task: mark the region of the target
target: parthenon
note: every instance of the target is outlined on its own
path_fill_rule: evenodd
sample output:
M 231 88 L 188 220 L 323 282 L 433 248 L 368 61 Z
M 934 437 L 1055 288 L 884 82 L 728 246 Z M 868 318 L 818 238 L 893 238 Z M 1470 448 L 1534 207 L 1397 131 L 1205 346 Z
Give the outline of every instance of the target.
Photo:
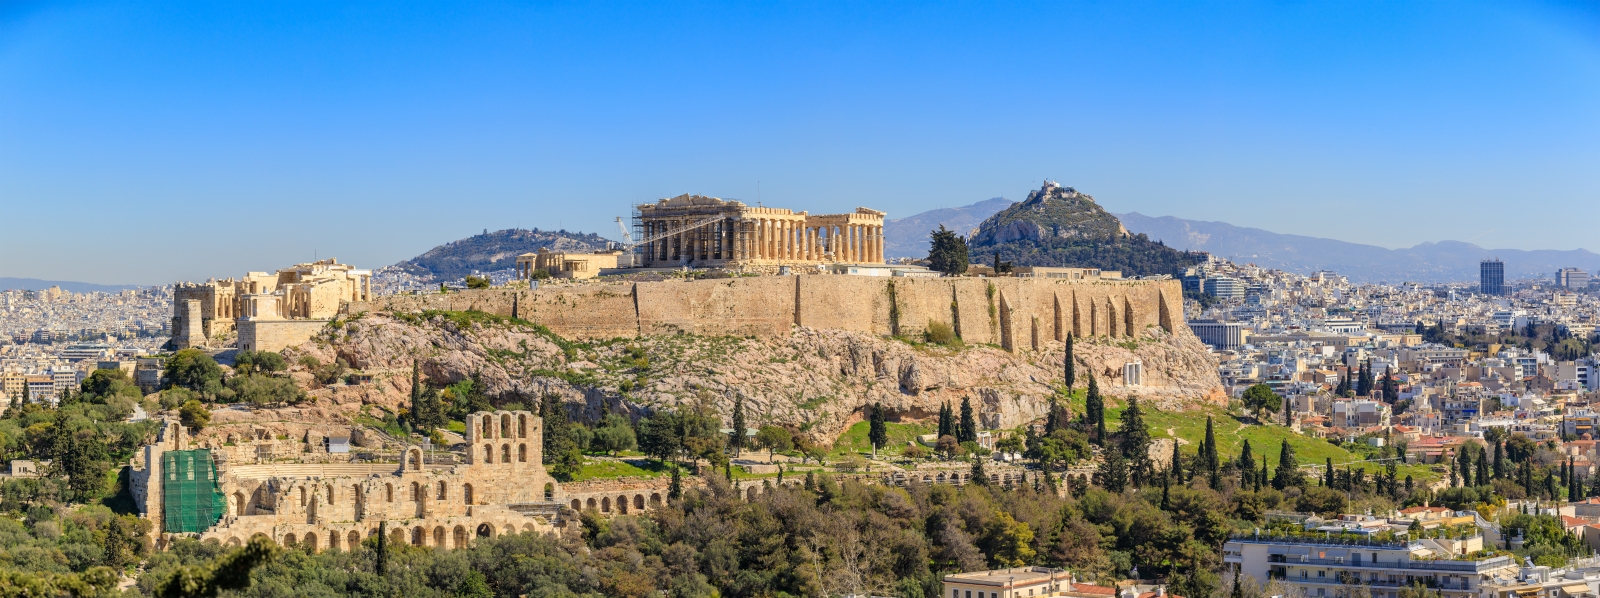
M 814 216 L 804 211 L 796 213 L 790 209 L 750 206 L 738 201 L 686 194 L 638 207 L 638 225 L 643 243 L 639 247 L 642 264 L 647 267 L 749 265 L 788 265 L 834 263 L 884 263 L 883 230 L 885 212 L 859 207 L 852 213 Z

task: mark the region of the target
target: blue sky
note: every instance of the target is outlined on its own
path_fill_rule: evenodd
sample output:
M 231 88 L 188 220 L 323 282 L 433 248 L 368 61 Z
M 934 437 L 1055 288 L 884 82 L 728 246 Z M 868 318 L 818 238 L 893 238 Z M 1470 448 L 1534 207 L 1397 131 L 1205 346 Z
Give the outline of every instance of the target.
M 1590 238 L 1600 225 L 1600 14 L 1593 4 L 1417 2 L 1025 3 L 393 3 L 271 2 L 107 3 L 0 3 L 0 275 L 139 285 L 233 275 L 331 255 L 367 268 L 386 265 L 486 228 L 534 227 L 616 233 L 613 221 L 635 203 L 690 191 L 824 213 L 869 206 L 900 216 L 1001 195 L 1018 200 L 1047 176 L 1094 195 L 1112 211 L 1178 216 L 1395 247 L 1453 238 L 1495 248 L 1600 248 Z

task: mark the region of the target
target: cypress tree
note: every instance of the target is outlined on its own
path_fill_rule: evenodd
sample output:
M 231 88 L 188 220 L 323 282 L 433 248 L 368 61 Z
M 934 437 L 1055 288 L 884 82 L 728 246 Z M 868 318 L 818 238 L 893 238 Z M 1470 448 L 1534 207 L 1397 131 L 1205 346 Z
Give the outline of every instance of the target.
M 375 563 L 375 573 L 380 577 L 386 576 L 386 563 L 388 555 L 386 521 L 380 521 L 376 544 Z
M 1487 460 L 1488 455 L 1485 453 L 1479 455 L 1475 462 L 1475 479 L 1478 485 L 1490 485 L 1489 468 Z
M 1203 461 L 1208 471 L 1213 472 L 1218 471 L 1220 466 L 1215 437 L 1212 417 L 1208 415 L 1207 420 L 1205 438 L 1201 448 Z
M 1181 454 L 1179 445 L 1174 437 L 1173 450 L 1168 470 L 1170 477 L 1175 477 L 1177 482 L 1181 484 L 1185 482 L 1183 469 L 1181 463 Z
M 1103 400 L 1100 395 L 1097 383 L 1091 372 L 1089 377 L 1086 395 L 1086 403 L 1085 414 L 1088 419 L 1088 424 L 1094 427 L 1096 431 L 1095 442 L 1103 446 L 1105 441 L 1104 408 Z
M 970 397 L 964 397 L 961 406 L 960 416 L 957 440 L 961 442 L 969 442 L 976 441 L 977 425 L 970 403 Z
M 1113 493 L 1121 493 L 1126 487 L 1128 474 L 1126 461 L 1120 451 L 1106 451 L 1104 460 L 1097 474 L 1101 487 Z
M 1296 457 L 1286 438 L 1282 443 L 1276 475 L 1273 484 L 1275 488 L 1281 490 L 1290 486 L 1299 486 L 1302 482 Z
M 1238 459 L 1238 468 L 1241 473 L 1240 487 L 1246 489 L 1253 488 L 1253 478 L 1256 472 L 1254 458 L 1251 445 L 1247 438 L 1243 444 L 1240 455 Z
M 418 360 L 413 359 L 413 366 L 411 374 L 411 390 L 410 397 L 413 413 L 418 412 L 418 404 L 422 394 L 421 389 L 419 365 Z
M 679 467 L 674 463 L 671 470 L 671 474 L 667 498 L 670 501 L 677 501 L 682 496 L 682 487 L 681 476 Z M 807 473 L 807 486 L 809 489 L 811 482 L 811 472 Z
M 887 444 L 887 440 L 886 420 L 883 414 L 883 408 L 880 402 L 876 402 L 871 406 L 872 412 L 869 422 L 869 441 L 875 451 Z
M 1150 437 L 1147 426 L 1142 418 L 1142 411 L 1138 405 L 1138 398 L 1131 398 L 1121 417 L 1121 449 L 1124 455 L 1130 459 L 1130 470 L 1132 482 L 1136 486 L 1141 486 L 1152 479 L 1154 472 L 1149 456 Z
M 1170 510 L 1169 487 L 1170 482 L 1167 478 L 1163 478 L 1162 485 L 1162 497 L 1160 507 L 1163 510 Z
M 1064 365 L 1064 380 L 1066 388 L 1070 391 L 1075 386 L 1075 371 L 1074 342 L 1073 335 L 1069 333 L 1066 337 Z
M 974 455 L 972 461 L 970 472 L 973 484 L 987 487 L 990 482 L 984 468 L 982 458 Z
M 1474 472 L 1472 455 L 1470 450 L 1463 449 L 1459 458 L 1461 462 L 1459 467 L 1461 471 L 1463 486 L 1469 487 L 1474 486 L 1473 473 Z
M 1330 488 L 1334 486 L 1334 470 L 1331 457 L 1327 457 L 1326 461 L 1324 479 L 1323 485 Z
M 1256 478 L 1255 489 L 1257 492 L 1263 489 L 1269 484 L 1268 463 L 1264 458 L 1261 463 L 1261 468 Z
M 1568 501 L 1577 501 L 1581 499 L 1582 495 L 1582 485 L 1577 476 L 1574 466 L 1572 457 L 1569 457 L 1567 464 L 1569 473 L 1568 478 Z
M 1496 441 L 1495 446 L 1493 470 L 1493 475 L 1495 479 L 1502 479 L 1506 477 L 1507 473 L 1507 467 L 1504 458 L 1504 445 L 1503 441 Z
M 953 412 L 951 406 L 947 400 L 941 406 L 938 424 L 938 437 L 955 436 L 956 433 L 954 423 Z
M 729 448 L 733 450 L 735 455 L 739 455 L 745 446 L 747 424 L 745 418 L 742 393 L 736 395 L 732 413 L 730 425 L 732 432 L 728 444 Z

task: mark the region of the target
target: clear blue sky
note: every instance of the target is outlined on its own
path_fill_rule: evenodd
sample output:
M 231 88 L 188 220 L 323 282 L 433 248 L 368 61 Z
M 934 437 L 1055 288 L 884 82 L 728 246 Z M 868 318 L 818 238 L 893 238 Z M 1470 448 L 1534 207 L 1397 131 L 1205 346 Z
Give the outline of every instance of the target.
M 1208 220 L 1394 247 L 1452 238 L 1495 248 L 1595 248 L 1600 216 L 1600 11 L 1591 3 L 1340 2 L 1246 3 L 624 3 L 392 3 L 386 2 L 0 3 L 0 275 L 146 285 L 274 268 L 320 255 L 372 268 L 487 228 L 562 228 L 616 235 L 612 220 L 634 203 L 687 192 L 755 200 L 816 213 L 871 206 L 896 217 L 1001 195 L 1018 200 L 1047 176 L 1095 195 L 1108 209 Z

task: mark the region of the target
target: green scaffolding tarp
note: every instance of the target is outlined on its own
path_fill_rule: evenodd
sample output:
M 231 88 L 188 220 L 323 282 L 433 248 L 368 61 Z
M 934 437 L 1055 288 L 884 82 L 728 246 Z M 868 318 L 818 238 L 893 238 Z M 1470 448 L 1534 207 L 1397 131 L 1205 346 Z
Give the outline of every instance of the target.
M 226 505 L 224 495 L 220 492 L 214 463 L 209 450 L 166 451 L 162 456 L 164 521 L 165 531 L 169 533 L 188 533 L 204 531 L 217 523 L 225 513 Z

